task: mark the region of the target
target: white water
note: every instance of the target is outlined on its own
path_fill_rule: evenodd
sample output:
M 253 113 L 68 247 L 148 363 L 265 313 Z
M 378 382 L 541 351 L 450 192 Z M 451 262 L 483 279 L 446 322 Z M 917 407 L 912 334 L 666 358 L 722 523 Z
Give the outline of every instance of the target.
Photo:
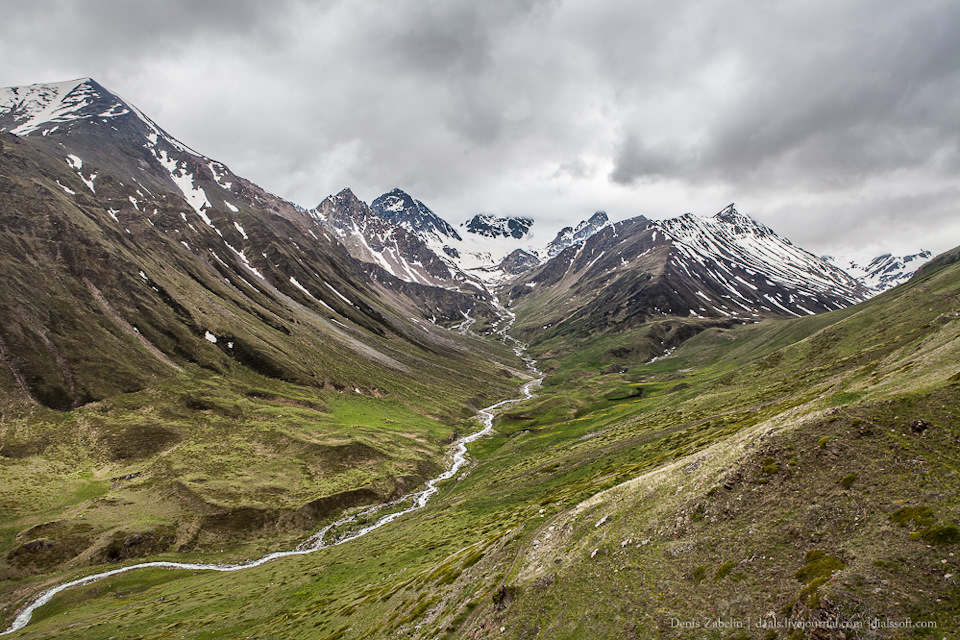
M 514 315 L 499 306 L 495 299 L 495 304 L 505 317 L 505 325 L 497 331 L 503 338 L 515 342 L 514 351 L 538 377 L 522 386 L 522 397 L 502 401 L 479 410 L 477 415 L 483 426 L 482 430 L 457 440 L 451 447 L 451 466 L 437 477 L 427 481 L 423 490 L 410 494 L 396 501 L 375 506 L 354 515 L 345 517 L 325 527 L 290 551 L 274 552 L 249 562 L 233 564 L 215 564 L 183 563 L 167 561 L 145 562 L 87 576 L 49 588 L 38 595 L 18 613 L 11 626 L 0 634 L 5 635 L 24 628 L 30 621 L 34 611 L 48 603 L 62 591 L 94 582 L 112 576 L 142 568 L 160 568 L 230 572 L 256 567 L 280 558 L 307 554 L 351 541 L 379 528 L 406 514 L 424 507 L 432 496 L 439 491 L 438 484 L 455 476 L 467 461 L 467 445 L 491 433 L 493 429 L 494 411 L 506 405 L 531 398 L 543 379 L 543 374 L 536 367 L 536 361 L 523 355 L 526 346 L 505 334 L 513 324 Z M 409 500 L 413 502 L 410 507 L 383 516 L 354 532 L 330 542 L 325 541 L 325 536 L 331 529 L 345 525 L 389 507 L 396 506 Z

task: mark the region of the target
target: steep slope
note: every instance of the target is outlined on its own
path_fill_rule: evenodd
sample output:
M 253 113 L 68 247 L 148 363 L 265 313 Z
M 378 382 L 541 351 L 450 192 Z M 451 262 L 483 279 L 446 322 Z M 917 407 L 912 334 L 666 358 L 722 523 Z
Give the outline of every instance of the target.
M 375 279 L 308 215 L 246 182 L 163 133 L 145 117 L 95 83 L 87 80 L 46 89 L 6 91 L 19 97 L 3 122 L 23 135 L 0 134 L 0 396 L 0 567 L 6 604 L 47 576 L 67 568 L 162 552 L 202 553 L 227 547 L 240 554 L 253 539 L 269 546 L 313 531 L 348 507 L 391 500 L 412 490 L 437 471 L 451 436 L 469 427 L 466 417 L 515 389 L 524 368 L 508 346 L 442 328 L 439 323 L 462 322 L 478 301 L 466 294 L 401 287 L 379 272 Z M 48 99 L 42 109 L 23 96 Z
M 207 298 L 232 300 L 250 313 L 252 325 L 269 326 L 284 336 L 293 335 L 289 313 L 281 310 L 293 303 L 313 316 L 311 331 L 318 332 L 312 349 L 325 353 L 328 344 L 340 344 L 324 356 L 324 370 L 337 371 L 342 346 L 397 370 L 407 369 L 395 353 L 399 345 L 423 343 L 424 329 L 408 315 L 461 322 L 463 313 L 477 303 L 471 296 L 448 297 L 443 304 L 416 312 L 419 300 L 371 280 L 314 219 L 286 202 L 233 175 L 225 166 L 198 154 L 165 133 L 138 110 L 88 79 L 55 85 L 5 90 L 7 110 L 0 121 L 27 138 L 7 137 L 5 218 L 12 274 L 23 271 L 22 282 L 44 282 L 35 267 L 24 241 L 46 242 L 53 257 L 47 269 L 67 269 L 89 291 L 105 291 L 111 304 L 145 294 L 162 296 L 194 336 L 219 335 L 218 349 L 228 356 L 299 382 L 317 381 L 317 368 L 309 362 L 278 364 L 277 337 L 250 336 L 229 325 L 238 323 L 233 310 L 197 312 L 191 287 L 202 287 Z M 154 327 L 145 318 L 126 316 L 121 308 L 118 313 L 140 331 L 140 341 L 163 342 L 158 334 L 171 332 Z M 36 309 L 39 318 L 49 303 L 14 302 L 17 293 L 7 286 L 8 308 Z M 194 351 L 178 342 L 160 350 L 173 356 Z M 36 335 L 33 350 L 39 353 L 51 348 Z M 328 383 L 345 388 L 353 382 L 348 379 L 328 379 Z M 173 282 L 189 273 L 189 286 Z M 83 402 L 79 395 L 65 403 Z M 9 347 L 24 352 L 25 344 Z M 19 99 L 11 106 L 9 95 Z
M 115 366 L 138 366 L 120 349 L 92 358 L 91 346 L 99 343 L 100 320 L 83 341 L 70 334 L 58 336 L 50 330 L 60 324 L 83 326 L 86 318 L 107 315 L 116 321 L 141 349 L 148 342 L 179 366 L 197 359 L 196 352 L 213 352 L 215 362 L 238 361 L 264 374 L 303 384 L 375 386 L 379 371 L 357 376 L 339 374 L 344 349 L 390 370 L 405 371 L 416 361 L 403 362 L 407 346 L 429 340 L 429 333 L 385 304 L 383 295 L 351 259 L 326 237 L 305 235 L 287 218 L 239 208 L 237 212 L 205 206 L 199 213 L 190 211 L 182 199 L 159 184 L 129 186 L 100 168 L 100 193 L 83 193 L 84 186 L 62 158 L 63 149 L 48 152 L 50 137 L 41 140 L 8 138 L 4 146 L 3 244 L 7 278 L 2 289 L 6 350 L 24 362 L 18 367 L 32 397 L 51 407 L 69 408 L 136 385 L 138 376 L 117 379 L 82 370 L 104 357 L 115 357 Z M 306 351 L 286 343 L 310 340 Z M 51 308 L 60 309 L 62 314 L 51 317 Z
M 671 220 L 651 221 L 641 216 L 606 227 L 582 243 L 568 247 L 538 269 L 513 282 L 504 295 L 518 313 L 524 336 L 545 339 L 565 334 L 584 336 L 606 331 L 624 329 L 647 320 L 666 317 L 691 318 L 745 322 L 767 317 L 806 315 L 845 307 L 867 297 L 866 290 L 843 272 L 795 246 L 730 206 L 711 218 L 702 218 L 689 214 Z
M 508 543 L 490 545 L 499 559 L 477 570 L 503 574 L 501 584 L 487 589 L 490 599 L 456 622 L 459 637 L 491 637 L 500 628 L 499 637 L 652 637 L 691 638 L 731 629 L 745 637 L 799 637 L 796 628 L 823 630 L 803 637 L 840 637 L 838 630 L 870 638 L 869 631 L 892 630 L 876 637 L 950 636 L 957 611 L 958 479 L 954 471 L 960 458 L 958 357 L 960 270 L 947 259 L 936 269 L 863 304 L 819 316 L 704 332 L 676 350 L 672 357 L 616 374 L 597 372 L 584 352 L 566 357 L 554 394 L 548 386 L 539 401 L 516 408 L 500 427 L 507 438 L 492 464 L 491 485 L 509 485 L 519 495 L 528 487 L 554 485 L 540 493 L 543 517 L 522 522 L 525 531 Z M 521 451 L 538 452 L 537 464 L 523 466 Z M 643 392 L 610 400 L 623 385 Z M 590 615 L 581 615 L 573 604 L 590 602 Z

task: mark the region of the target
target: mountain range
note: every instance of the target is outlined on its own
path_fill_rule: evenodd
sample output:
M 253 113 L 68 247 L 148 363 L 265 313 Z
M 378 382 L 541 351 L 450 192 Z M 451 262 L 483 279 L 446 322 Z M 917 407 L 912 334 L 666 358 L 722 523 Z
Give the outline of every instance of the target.
M 6 621 L 45 584 L 141 557 L 205 563 L 236 561 L 292 548 L 325 526 L 335 539 L 347 540 L 374 517 L 367 508 L 400 509 L 404 498 L 442 471 L 449 443 L 474 429 L 477 411 L 513 394 L 545 373 L 540 393 L 502 406 L 494 434 L 470 446 L 476 464 L 443 484 L 433 503 L 350 543 L 211 580 L 206 573 L 147 569 L 68 591 L 37 611 L 28 632 L 44 637 L 164 637 L 173 634 L 308 637 L 696 637 L 669 621 L 691 618 L 822 621 L 884 617 L 947 623 L 957 615 L 957 512 L 958 375 L 960 253 L 883 256 L 867 261 L 813 255 L 728 204 L 714 215 L 613 221 L 599 211 L 543 244 L 535 220 L 479 213 L 457 227 L 398 187 L 365 204 L 348 187 L 308 210 L 270 193 L 172 137 L 137 108 L 89 78 L 0 90 L 0 542 L 0 614 Z

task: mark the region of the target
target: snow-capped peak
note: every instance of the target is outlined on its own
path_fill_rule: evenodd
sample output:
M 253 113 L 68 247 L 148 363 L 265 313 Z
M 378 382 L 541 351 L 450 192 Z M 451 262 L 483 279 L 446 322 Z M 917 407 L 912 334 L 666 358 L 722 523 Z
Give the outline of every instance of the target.
M 919 250 L 917 253 L 899 256 L 888 253 L 872 258 L 861 258 L 849 256 L 824 256 L 823 259 L 843 270 L 874 293 L 879 293 L 904 282 L 914 275 L 917 269 L 933 258 L 933 253 L 927 250 Z
M 738 212 L 732 204 L 711 217 L 701 217 L 689 213 L 676 218 L 654 222 L 655 227 L 673 241 L 680 254 L 689 259 L 698 260 L 704 257 L 719 257 L 758 273 L 762 273 L 774 283 L 816 291 L 844 290 L 855 291 L 857 283 L 843 271 L 798 247 L 751 218 Z M 856 296 L 850 296 L 850 302 L 858 301 Z
M 0 111 L 7 116 L 2 122 L 2 130 L 7 130 L 17 135 L 27 135 L 43 127 L 48 131 L 72 120 L 82 117 L 81 112 L 93 103 L 97 96 L 95 84 L 90 78 L 81 78 L 63 82 L 38 84 L 0 89 Z M 102 112 L 107 117 L 114 115 L 113 110 L 108 108 Z
M 523 217 L 498 217 L 493 215 L 480 213 L 461 226 L 465 227 L 467 232 L 493 238 L 499 237 L 520 239 L 527 233 L 535 220 Z
M 120 122 L 135 122 L 151 147 L 161 139 L 178 151 L 187 153 L 201 158 L 205 157 L 170 136 L 138 109 L 90 78 L 86 77 L 69 81 L 0 88 L 0 131 L 8 131 L 18 136 L 44 135 L 71 130 L 83 124 L 103 125 L 108 124 L 115 129 L 121 127 Z
M 545 248 L 544 252 L 549 257 L 553 257 L 568 247 L 586 240 L 610 224 L 606 213 L 602 211 L 597 211 L 587 220 L 582 221 L 575 227 L 564 227 L 557 235 Z
M 460 236 L 451 225 L 431 211 L 428 207 L 399 188 L 395 188 L 389 192 L 380 196 L 371 203 L 370 208 L 375 215 L 401 227 L 421 237 L 433 236 L 440 241 L 447 239 L 461 240 Z

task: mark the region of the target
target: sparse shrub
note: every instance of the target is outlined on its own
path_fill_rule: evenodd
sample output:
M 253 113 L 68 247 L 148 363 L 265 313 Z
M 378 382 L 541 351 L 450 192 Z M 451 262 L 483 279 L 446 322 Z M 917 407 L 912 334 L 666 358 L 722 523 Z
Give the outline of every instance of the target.
M 932 525 L 935 520 L 934 512 L 928 507 L 905 507 L 898 510 L 889 516 L 892 523 L 904 526 L 911 523 L 918 528 Z
M 464 559 L 462 567 L 464 569 L 471 567 L 475 564 L 483 557 L 484 553 L 482 550 L 474 550 Z
M 732 561 L 728 561 L 719 566 L 715 574 L 714 578 L 715 582 L 721 580 L 729 574 L 736 565 L 737 563 Z
M 845 489 L 849 489 L 852 485 L 858 478 L 858 475 L 855 473 L 850 473 L 843 477 L 837 482 Z
M 694 569 L 693 574 L 693 579 L 695 583 L 699 583 L 705 578 L 706 574 L 706 568 L 703 566 L 699 566 Z
M 694 509 L 691 515 L 691 520 L 695 522 L 701 521 L 704 517 L 706 509 L 703 504 L 697 504 Z
M 932 544 L 944 545 L 949 544 L 954 544 L 960 542 L 960 528 L 953 524 L 947 524 L 945 525 L 935 525 L 928 527 L 921 531 L 920 536 L 922 539 Z
M 776 352 L 764 358 L 757 363 L 757 367 L 758 371 L 765 371 L 775 367 L 780 364 L 783 358 L 783 354 L 780 352 Z
M 828 436 L 824 436 L 818 441 L 818 445 L 817 446 L 821 449 L 825 449 L 832 437 Z
M 780 468 L 774 459 L 769 457 L 765 458 L 761 461 L 761 469 L 764 474 L 769 476 L 775 474 L 779 472 Z
M 822 550 L 811 550 L 806 553 L 805 559 L 806 565 L 797 571 L 795 574 L 796 579 L 802 582 L 810 583 L 820 578 L 827 578 L 834 572 L 844 568 L 847 564 L 842 560 L 829 554 Z

